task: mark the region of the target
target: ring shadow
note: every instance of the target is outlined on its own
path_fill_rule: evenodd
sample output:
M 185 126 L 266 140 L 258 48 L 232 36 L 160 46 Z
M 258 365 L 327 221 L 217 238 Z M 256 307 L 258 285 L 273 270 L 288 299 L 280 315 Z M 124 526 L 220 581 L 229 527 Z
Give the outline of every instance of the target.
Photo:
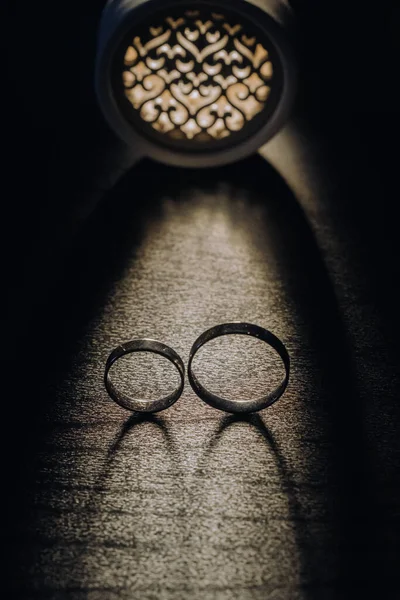
M 288 501 L 290 517 L 296 525 L 295 531 L 299 542 L 299 546 L 303 545 L 304 541 L 303 530 L 299 532 L 298 527 L 302 520 L 302 513 L 301 504 L 297 497 L 296 489 L 293 483 L 285 458 L 280 449 L 272 433 L 268 428 L 263 419 L 259 414 L 249 414 L 247 415 L 226 415 L 221 418 L 218 428 L 209 441 L 204 451 L 203 457 L 207 460 L 211 453 L 220 441 L 223 435 L 227 430 L 236 425 L 242 423 L 248 425 L 257 431 L 265 442 L 267 447 L 271 449 L 275 457 L 280 477 L 283 483 L 283 487 L 288 497 Z
M 300 562 L 302 576 L 312 569 L 305 558 L 315 553 L 312 548 L 309 536 L 307 515 L 300 501 L 298 487 L 294 482 L 284 454 L 281 450 L 274 436 L 258 412 L 250 414 L 242 414 L 226 415 L 220 418 L 218 426 L 204 448 L 198 471 L 203 474 L 207 471 L 207 467 L 211 456 L 220 443 L 225 433 L 234 426 L 245 425 L 255 430 L 259 435 L 260 440 L 264 443 L 265 447 L 271 451 L 275 461 L 281 483 L 281 487 L 287 499 L 288 513 L 288 520 L 293 526 L 294 536 L 299 552 L 303 553 L 303 558 Z M 311 600 L 321 600 L 321 589 L 319 583 L 315 585 L 309 582 L 302 586 L 303 595 Z M 201 494 L 204 485 L 202 477 L 200 488 L 197 497 Z
M 166 443 L 167 448 L 178 477 L 180 473 L 180 469 L 177 459 L 176 461 L 177 452 L 174 441 L 171 435 L 169 426 L 163 417 L 152 414 L 144 414 L 135 412 L 128 417 L 121 426 L 108 448 L 104 464 L 93 486 L 93 493 L 86 507 L 85 514 L 90 516 L 86 522 L 86 527 L 88 532 L 97 530 L 96 524 L 98 517 L 101 512 L 101 503 L 106 493 L 110 491 L 110 487 L 107 482 L 113 464 L 118 455 L 121 451 L 121 447 L 127 436 L 131 435 L 142 425 L 152 425 L 159 429 Z M 82 563 L 81 559 L 85 554 L 87 550 L 87 543 L 78 552 L 74 554 L 68 566 L 73 575 L 74 570 L 76 570 L 77 579 L 82 577 Z M 96 544 L 95 537 L 89 534 L 85 540 L 90 544 L 91 540 Z M 140 519 L 140 510 L 138 513 Z
M 108 459 L 111 460 L 116 456 L 125 437 L 141 424 L 146 423 L 152 424 L 158 427 L 162 433 L 173 456 L 176 454 L 173 441 L 171 437 L 169 427 L 162 416 L 158 416 L 154 414 L 143 414 L 135 412 L 124 422 L 108 450 L 107 455 Z

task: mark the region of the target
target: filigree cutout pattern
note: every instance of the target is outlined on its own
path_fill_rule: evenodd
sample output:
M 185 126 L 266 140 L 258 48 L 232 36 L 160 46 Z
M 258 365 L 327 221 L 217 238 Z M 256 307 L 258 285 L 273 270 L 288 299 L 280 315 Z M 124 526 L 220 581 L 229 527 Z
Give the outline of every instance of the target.
M 267 49 L 252 35 L 248 35 L 242 24 L 228 21 L 223 15 L 210 12 L 208 16 L 197 11 L 187 11 L 177 18 L 170 16 L 153 26 L 147 28 L 144 35 L 133 37 L 131 44 L 125 51 L 122 78 L 126 97 L 142 119 L 158 132 L 167 135 L 170 139 L 203 142 L 223 139 L 240 130 L 264 109 L 270 95 L 274 68 Z

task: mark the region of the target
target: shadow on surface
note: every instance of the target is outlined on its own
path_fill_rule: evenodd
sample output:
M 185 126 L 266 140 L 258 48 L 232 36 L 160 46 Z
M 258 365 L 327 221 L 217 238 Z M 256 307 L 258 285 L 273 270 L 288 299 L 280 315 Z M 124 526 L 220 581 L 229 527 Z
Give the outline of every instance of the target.
M 152 424 L 159 428 L 168 444 L 169 449 L 172 450 L 172 454 L 175 454 L 173 444 L 168 425 L 162 417 L 163 416 L 149 415 L 143 415 L 135 413 L 127 419 L 123 424 L 114 440 L 108 450 L 108 456 L 110 460 L 116 455 L 125 437 L 133 433 L 135 429 L 143 423 L 147 423 Z

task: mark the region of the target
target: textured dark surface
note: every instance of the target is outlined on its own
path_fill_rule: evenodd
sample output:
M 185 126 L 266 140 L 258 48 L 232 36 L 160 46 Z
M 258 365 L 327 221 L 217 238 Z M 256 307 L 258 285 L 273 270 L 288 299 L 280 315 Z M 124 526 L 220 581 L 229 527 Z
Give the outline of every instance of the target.
M 59 284 L 52 308 L 38 329 L 38 347 L 52 348 L 37 397 L 40 407 L 23 436 L 30 453 L 19 464 L 20 503 L 9 509 L 18 511 L 8 542 L 10 588 L 22 598 L 283 598 L 354 598 L 355 593 L 397 598 L 398 511 L 396 446 L 398 373 L 380 324 L 372 318 L 376 305 L 367 295 L 370 280 L 354 276 L 364 263 L 363 255 L 349 262 L 350 250 L 361 251 L 351 235 L 351 221 L 345 205 L 322 203 L 311 192 L 304 211 L 277 174 L 257 157 L 240 167 L 195 174 L 144 163 L 121 182 L 83 232 L 75 256 Z M 109 400 L 103 388 L 103 368 L 110 349 L 131 337 L 150 336 L 170 344 L 186 359 L 195 337 L 208 326 L 231 319 L 252 321 L 268 327 L 284 340 L 292 357 L 292 382 L 283 399 L 263 414 L 246 419 L 229 418 L 201 403 L 187 385 L 180 402 L 154 418 L 132 418 Z M 199 355 L 197 371 L 215 392 L 243 396 L 260 395 L 283 376 L 275 356 L 255 340 L 218 339 Z M 127 378 L 136 390 L 157 393 L 173 383 L 168 365 L 142 360 L 135 371 L 133 358 L 120 366 L 118 375 Z M 334 229 L 331 221 L 339 216 L 343 227 Z
M 399 489 L 399 373 L 397 169 L 397 115 L 382 111 L 396 96 L 366 93 L 364 83 L 379 66 L 390 75 L 390 38 L 383 28 L 371 55 L 364 52 L 371 28 L 359 25 L 359 35 L 354 35 L 358 9 L 335 10 L 339 3 L 298 2 L 303 26 L 311 18 L 303 61 L 310 66 L 301 98 L 311 128 L 288 130 L 264 152 L 294 192 L 293 196 L 279 175 L 258 157 L 227 169 L 194 173 L 144 163 L 129 172 L 82 228 L 83 219 L 96 205 L 89 190 L 110 188 L 120 167 L 129 165 L 97 114 L 91 90 L 96 21 L 101 3 L 92 2 L 77 15 L 75 5 L 65 5 L 62 19 L 49 28 L 44 17 L 47 3 L 14 5 L 5 31 L 10 70 L 6 138 L 10 169 L 4 169 L 4 182 L 11 181 L 3 228 L 12 232 L 3 279 L 12 293 L 4 334 L 18 351 L 6 367 L 2 393 L 2 465 L 4 578 L 5 597 L 22 600 L 241 599 L 310 599 L 399 598 L 400 526 Z M 150 335 L 172 345 L 186 361 L 192 342 L 204 328 L 229 319 L 246 319 L 268 327 L 283 339 L 292 356 L 292 379 L 286 395 L 266 413 L 243 420 L 228 417 L 202 404 L 187 385 L 180 403 L 154 418 L 131 418 L 108 398 L 103 387 L 103 366 L 111 348 L 133 336 Z M 256 341 L 220 339 L 199 353 L 197 371 L 214 392 L 250 397 L 277 383 L 282 374 L 276 357 Z M 158 395 L 175 384 L 173 370 L 161 360 L 135 357 L 120 363 L 117 376 L 124 377 L 126 390 Z M 360 11 L 360 23 L 377 27 L 390 13 Z M 16 66 L 23 63 L 27 46 L 33 54 L 22 78 Z M 13 44 L 17 31 L 28 44 Z M 381 74 L 380 81 L 390 86 L 391 78 Z M 51 76 L 53 96 L 48 94 L 49 72 Z

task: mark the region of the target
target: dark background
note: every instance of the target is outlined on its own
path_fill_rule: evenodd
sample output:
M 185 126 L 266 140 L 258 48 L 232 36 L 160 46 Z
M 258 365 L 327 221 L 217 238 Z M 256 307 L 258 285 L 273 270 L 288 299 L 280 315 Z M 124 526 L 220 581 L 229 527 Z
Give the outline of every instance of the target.
M 378 3 L 293 1 L 298 23 L 297 46 L 301 75 L 295 118 L 304 133 L 299 139 L 310 167 L 325 183 L 302 198 L 293 196 L 276 172 L 256 156 L 236 166 L 204 172 L 180 171 L 145 161 L 131 171 L 107 194 L 118 173 L 130 166 L 123 147 L 105 125 L 95 102 L 93 84 L 96 32 L 103 2 L 67 3 L 8 3 L 1 21 L 3 101 L 3 281 L 8 299 L 3 330 L 4 363 L 3 422 L 3 494 L 6 499 L 4 547 L 8 559 L 5 585 L 10 598 L 310 598 L 399 597 L 399 514 L 398 208 L 398 85 L 399 8 L 388 1 Z M 200 406 L 188 389 L 180 407 L 157 420 L 124 422 L 128 416 L 109 404 L 102 388 L 101 371 L 108 351 L 129 333 L 161 337 L 186 356 L 191 342 L 204 327 L 230 317 L 250 318 L 272 328 L 286 340 L 295 362 L 291 392 L 268 415 L 237 423 Z M 139 501 L 139 512 L 126 516 L 123 510 Z M 205 244 L 213 225 L 222 227 Z M 215 377 L 224 377 L 216 362 Z

